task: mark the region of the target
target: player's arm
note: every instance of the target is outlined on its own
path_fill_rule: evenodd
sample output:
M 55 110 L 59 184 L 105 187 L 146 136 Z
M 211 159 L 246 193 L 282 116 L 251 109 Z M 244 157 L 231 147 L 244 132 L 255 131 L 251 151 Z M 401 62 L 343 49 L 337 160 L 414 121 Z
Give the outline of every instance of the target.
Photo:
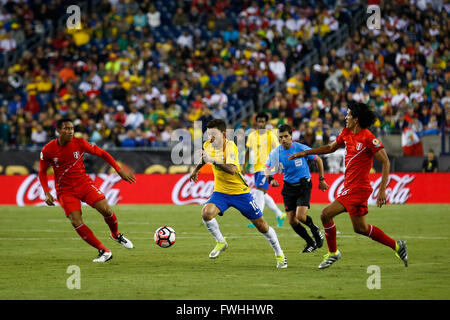
M 304 157 L 308 155 L 311 155 L 316 154 L 314 155 L 326 154 L 335 152 L 340 146 L 339 145 L 336 141 L 332 141 L 332 142 L 326 145 L 316 148 L 310 149 L 296 153 L 290 156 L 288 159 L 291 160 Z
M 130 183 L 132 183 L 136 182 L 136 179 L 132 172 L 125 171 L 124 169 L 120 167 L 114 159 L 108 152 L 97 146 L 89 144 L 87 141 L 83 140 L 84 142 L 84 146 L 83 144 L 84 149 L 87 153 L 95 155 L 100 157 L 104 160 L 115 169 L 119 176 L 124 180 Z
M 390 162 L 386 152 L 384 148 L 382 148 L 374 154 L 375 158 L 382 164 L 382 177 L 381 181 L 377 198 L 377 206 L 381 208 L 383 204 L 386 204 L 386 193 L 385 191 L 389 176 L 390 168 Z
M 277 181 L 272 176 L 274 171 L 277 171 L 278 167 L 278 163 L 274 158 L 274 153 L 273 150 L 270 154 L 269 152 L 269 156 L 266 163 L 264 173 L 267 180 L 270 185 L 274 187 L 278 187 L 279 185 Z
M 274 177 L 273 179 L 272 172 L 274 168 L 271 167 L 266 165 L 266 167 L 264 173 L 267 180 L 269 184 L 273 187 L 277 187 L 280 185 Z
M 197 182 L 198 178 L 198 174 L 200 170 L 205 164 L 204 160 L 203 162 L 203 158 L 202 156 L 200 163 L 198 164 L 197 165 L 191 173 L 189 179 L 192 181 Z
M 328 185 L 325 181 L 324 174 L 324 168 L 322 159 L 318 156 L 316 156 L 314 160 L 315 160 L 319 171 L 319 189 L 323 191 L 327 190 L 329 186 Z
M 47 171 L 50 165 L 48 161 L 43 157 L 43 153 L 41 152 L 40 162 L 40 166 L 38 175 L 39 177 L 40 183 L 44 191 L 46 197 L 45 201 L 47 205 L 52 206 L 54 206 L 54 199 L 50 192 L 48 185 Z
M 234 175 L 237 171 L 237 166 L 233 164 L 224 164 L 212 162 L 212 164 L 224 171 L 232 175 Z

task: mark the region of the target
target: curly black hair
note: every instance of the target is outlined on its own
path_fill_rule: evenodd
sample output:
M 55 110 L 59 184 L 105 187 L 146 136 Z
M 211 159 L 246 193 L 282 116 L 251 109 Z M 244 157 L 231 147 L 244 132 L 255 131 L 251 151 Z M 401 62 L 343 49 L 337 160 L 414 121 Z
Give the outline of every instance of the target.
M 256 120 L 260 118 L 264 118 L 266 122 L 269 120 L 269 115 L 268 117 L 267 113 L 263 112 L 259 112 L 256 116 L 255 118 Z
M 57 122 L 57 129 L 62 129 L 64 123 L 68 122 L 72 122 L 73 121 L 69 118 L 61 118 L 63 119 L 59 119 Z
M 348 105 L 348 109 L 351 110 L 351 114 L 353 118 L 357 118 L 359 124 L 361 128 L 368 128 L 373 125 L 376 119 L 375 113 L 366 104 L 352 101 Z

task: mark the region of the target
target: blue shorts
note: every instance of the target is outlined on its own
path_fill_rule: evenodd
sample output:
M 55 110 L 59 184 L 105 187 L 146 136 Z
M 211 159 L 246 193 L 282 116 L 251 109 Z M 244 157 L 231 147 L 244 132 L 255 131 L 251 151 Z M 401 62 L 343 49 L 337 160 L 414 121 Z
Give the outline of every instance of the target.
M 219 192 L 213 192 L 210 198 L 206 203 L 213 203 L 218 207 L 220 211 L 219 215 L 223 216 L 223 214 L 229 207 L 233 207 L 240 211 L 242 215 L 251 220 L 259 218 L 263 216 L 263 215 L 260 209 L 256 204 L 254 199 L 251 193 L 247 193 L 235 195 L 230 195 Z
M 262 188 L 268 190 L 269 188 L 269 184 L 265 176 L 263 171 L 259 171 L 254 174 L 255 186 L 257 188 Z

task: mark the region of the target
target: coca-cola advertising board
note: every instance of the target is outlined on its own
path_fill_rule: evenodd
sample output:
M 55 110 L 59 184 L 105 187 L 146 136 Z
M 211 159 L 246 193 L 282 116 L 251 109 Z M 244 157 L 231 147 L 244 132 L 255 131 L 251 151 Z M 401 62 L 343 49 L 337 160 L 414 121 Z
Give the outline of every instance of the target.
M 136 175 L 137 180 L 135 184 L 130 184 L 122 180 L 118 175 L 110 174 L 90 175 L 96 185 L 105 195 L 110 205 L 123 204 L 173 204 L 177 205 L 194 204 L 203 204 L 212 194 L 214 187 L 213 175 L 200 175 L 197 182 L 189 181 L 189 174 L 156 174 L 150 175 L 140 174 Z M 394 204 L 415 203 L 450 203 L 450 173 L 390 173 L 386 191 L 388 203 Z M 45 205 L 44 201 L 45 197 L 37 176 L 34 174 L 26 176 L 0 176 L 1 191 L 0 196 L 0 205 L 16 205 L 20 206 L 31 205 L 41 206 Z M 313 188 L 310 202 L 324 204 L 332 202 L 343 189 L 344 176 L 340 174 L 326 174 L 325 178 L 330 188 L 325 192 L 318 189 L 318 174 L 312 174 Z M 369 204 L 375 204 L 381 180 L 381 174 L 370 174 L 370 179 L 373 191 L 369 199 Z M 282 203 L 281 189 L 283 183 L 281 175 L 274 175 L 281 187 L 271 187 L 268 192 L 274 199 L 276 203 Z M 56 196 L 53 177 L 49 175 L 49 186 L 54 196 Z M 252 175 L 245 175 L 247 182 L 253 190 L 254 183 Z

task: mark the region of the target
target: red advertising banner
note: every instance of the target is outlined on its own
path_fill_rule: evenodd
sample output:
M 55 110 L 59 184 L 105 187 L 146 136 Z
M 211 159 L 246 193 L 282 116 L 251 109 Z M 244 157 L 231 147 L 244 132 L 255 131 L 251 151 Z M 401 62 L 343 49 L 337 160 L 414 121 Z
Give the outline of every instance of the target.
M 121 180 L 118 175 L 108 174 L 91 175 L 98 189 L 104 193 L 110 205 L 121 204 L 173 204 L 177 205 L 192 204 L 202 204 L 209 198 L 213 191 L 214 183 L 212 175 L 200 175 L 196 183 L 189 180 L 189 174 L 156 174 L 150 175 L 140 174 L 136 175 L 137 181 L 134 185 Z M 394 204 L 413 203 L 450 203 L 450 173 L 390 173 L 386 192 L 388 203 Z M 0 205 L 16 205 L 20 206 L 31 205 L 44 205 L 45 196 L 36 174 L 26 176 L 0 176 L 0 184 L 2 192 L 0 194 Z M 312 174 L 313 188 L 310 202 L 324 204 L 332 202 L 342 190 L 344 176 L 340 174 L 326 174 L 325 178 L 330 188 L 324 192 L 318 189 L 318 174 Z M 369 204 L 376 204 L 376 198 L 381 180 L 381 173 L 370 174 L 373 191 L 369 199 Z M 281 187 L 270 188 L 269 193 L 277 203 L 282 203 L 282 197 L 280 193 L 282 188 L 282 175 L 274 175 Z M 49 186 L 53 195 L 56 196 L 53 177 L 49 176 Z M 247 182 L 252 188 L 254 184 L 252 175 L 245 175 Z

